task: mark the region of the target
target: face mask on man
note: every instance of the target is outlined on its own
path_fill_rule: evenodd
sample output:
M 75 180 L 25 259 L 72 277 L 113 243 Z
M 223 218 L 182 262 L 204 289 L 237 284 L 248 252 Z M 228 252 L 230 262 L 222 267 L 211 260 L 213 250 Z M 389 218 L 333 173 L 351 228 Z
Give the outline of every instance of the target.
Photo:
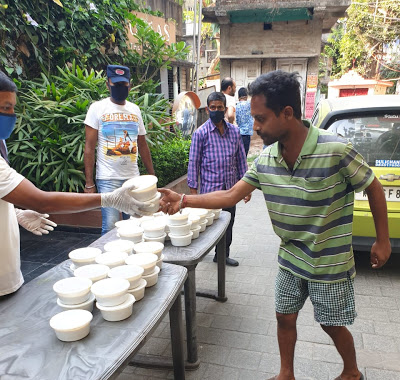
M 129 86 L 119 85 L 115 85 L 113 86 L 109 86 L 111 93 L 111 97 L 115 100 L 121 102 L 127 99 L 129 92 Z
M 209 110 L 209 116 L 211 120 L 214 124 L 216 124 L 220 122 L 224 119 L 225 113 L 225 111 L 221 111 L 217 110 L 213 111 Z
M 14 128 L 16 121 L 16 114 L 1 113 L 0 111 L 0 139 L 4 140 L 9 138 Z

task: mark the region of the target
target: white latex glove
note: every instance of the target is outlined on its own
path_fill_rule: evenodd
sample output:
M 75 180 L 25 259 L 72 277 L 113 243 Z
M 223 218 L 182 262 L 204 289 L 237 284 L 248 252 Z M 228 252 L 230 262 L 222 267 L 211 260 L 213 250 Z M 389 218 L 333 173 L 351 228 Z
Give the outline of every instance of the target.
M 127 214 L 132 215 L 137 214 L 142 216 L 145 215 L 151 215 L 154 213 L 146 210 L 153 205 L 146 204 L 140 201 L 136 200 L 131 192 L 133 190 L 137 187 L 134 186 L 127 187 L 121 187 L 111 192 L 101 194 L 101 207 L 111 207 L 116 209 Z
M 18 223 L 27 230 L 38 236 L 49 233 L 49 231 L 53 231 L 57 224 L 48 219 L 49 215 L 47 214 L 41 214 L 35 211 L 31 210 L 23 210 L 15 208 L 15 210 L 17 217 Z

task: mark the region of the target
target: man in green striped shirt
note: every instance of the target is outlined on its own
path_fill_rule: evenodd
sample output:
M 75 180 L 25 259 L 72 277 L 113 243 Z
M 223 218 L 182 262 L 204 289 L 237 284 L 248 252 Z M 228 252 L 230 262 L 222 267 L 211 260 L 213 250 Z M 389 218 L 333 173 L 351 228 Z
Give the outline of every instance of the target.
M 301 120 L 300 85 L 296 74 L 276 71 L 259 76 L 250 86 L 251 112 L 254 119 L 254 129 L 267 147 L 240 181 L 229 190 L 193 196 L 181 196 L 168 190 L 163 190 L 162 208 L 164 212 L 175 213 L 182 207 L 193 207 L 220 208 L 231 207 L 257 188 L 263 192 L 275 233 L 281 238 L 278 260 L 279 266 L 275 291 L 278 340 L 281 358 L 281 370 L 274 380 L 294 380 L 294 351 L 297 337 L 296 324 L 298 313 L 309 296 L 313 304 L 315 319 L 332 339 L 344 363 L 343 371 L 336 380 L 353 380 L 364 379 L 358 368 L 352 335 L 345 326 L 352 324 L 356 315 L 353 283 L 355 274 L 354 259 L 351 243 L 353 214 L 354 191 L 366 191 L 374 219 L 377 238 L 371 249 L 371 263 L 373 268 L 380 268 L 390 258 L 391 249 L 389 238 L 386 202 L 382 187 L 362 157 L 347 140 L 316 128 Z

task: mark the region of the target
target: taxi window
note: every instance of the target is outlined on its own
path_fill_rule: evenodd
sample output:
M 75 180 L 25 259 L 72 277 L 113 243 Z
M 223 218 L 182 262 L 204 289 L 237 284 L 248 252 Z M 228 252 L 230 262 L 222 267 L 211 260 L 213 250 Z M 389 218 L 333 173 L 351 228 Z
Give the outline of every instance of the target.
M 363 156 L 370 166 L 396 167 L 400 167 L 400 113 L 391 114 L 363 117 L 357 117 L 338 120 L 332 123 L 327 129 L 332 132 L 337 134 L 349 140 L 357 151 Z

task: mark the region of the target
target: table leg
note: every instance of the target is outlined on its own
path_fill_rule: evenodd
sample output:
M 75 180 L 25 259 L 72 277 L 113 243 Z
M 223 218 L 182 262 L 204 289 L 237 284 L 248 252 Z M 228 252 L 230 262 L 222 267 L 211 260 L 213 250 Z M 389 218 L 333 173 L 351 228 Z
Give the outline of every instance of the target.
M 222 302 L 226 302 L 227 300 L 225 289 L 226 273 L 226 234 L 225 233 L 217 245 L 217 260 L 218 282 L 218 294 L 215 300 Z
M 182 312 L 182 308 L 181 297 L 179 294 L 169 311 L 170 321 L 171 341 L 173 362 L 174 374 L 174 380 L 184 380 L 185 378 L 184 351 L 183 353 L 183 333 Z

